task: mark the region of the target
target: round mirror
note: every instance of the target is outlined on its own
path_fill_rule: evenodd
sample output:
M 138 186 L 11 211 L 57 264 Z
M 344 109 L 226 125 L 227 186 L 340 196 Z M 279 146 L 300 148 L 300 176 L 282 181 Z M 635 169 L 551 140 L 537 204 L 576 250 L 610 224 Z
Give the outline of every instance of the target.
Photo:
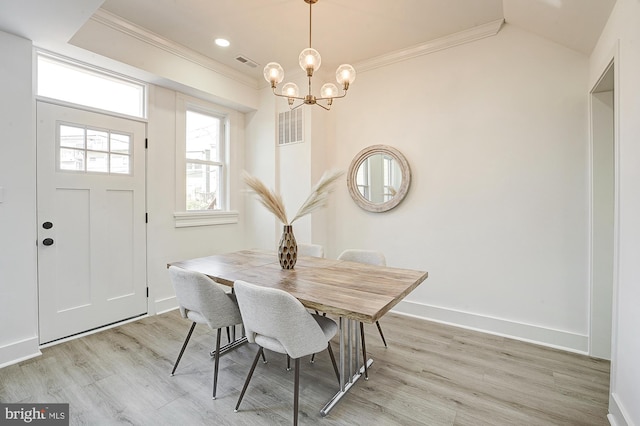
M 348 188 L 351 196 L 356 204 L 367 211 L 376 212 L 384 212 L 396 207 L 405 197 L 409 187 L 411 178 L 409 165 L 405 157 L 395 148 L 384 145 L 375 145 L 366 148 L 359 152 L 351 162 L 347 179 Z

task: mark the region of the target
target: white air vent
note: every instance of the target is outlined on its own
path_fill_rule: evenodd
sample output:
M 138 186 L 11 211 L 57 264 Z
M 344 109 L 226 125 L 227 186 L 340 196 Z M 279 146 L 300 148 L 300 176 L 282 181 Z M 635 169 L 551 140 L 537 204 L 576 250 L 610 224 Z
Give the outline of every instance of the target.
M 278 116 L 278 145 L 286 145 L 286 144 L 303 142 L 304 138 L 303 131 L 304 131 L 303 120 L 303 116 L 304 108 L 299 108 L 294 110 L 281 113 Z
M 258 65 L 256 62 L 250 59 L 243 55 L 240 55 L 235 58 L 235 59 L 240 62 L 252 68 L 256 68 Z

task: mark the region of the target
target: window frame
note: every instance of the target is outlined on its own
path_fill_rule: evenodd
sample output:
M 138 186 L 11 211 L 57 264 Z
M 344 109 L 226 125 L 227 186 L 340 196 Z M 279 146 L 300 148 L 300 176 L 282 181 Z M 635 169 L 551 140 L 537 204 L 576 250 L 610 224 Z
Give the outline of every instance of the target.
M 227 118 L 223 115 L 201 107 L 187 104 L 185 111 L 185 121 L 186 115 L 190 112 L 215 118 L 220 121 L 218 153 L 218 160 L 204 160 L 186 157 L 186 125 L 185 128 L 185 151 L 182 153 L 185 158 L 185 180 L 186 178 L 186 173 L 189 169 L 189 165 L 196 165 L 218 167 L 220 171 L 218 177 L 218 208 L 201 210 L 189 210 L 186 204 L 186 191 L 185 194 L 185 212 L 212 211 L 224 211 L 227 206 L 228 195 L 226 190 L 227 170 L 228 167 L 225 161 L 226 155 L 226 136 Z
M 133 177 L 134 154 L 133 145 L 133 134 L 115 130 L 59 120 L 56 123 L 56 172 L 78 174 L 108 176 L 116 176 Z M 63 146 L 61 143 L 61 126 L 71 127 L 84 130 L 84 145 L 82 149 Z M 70 169 L 61 168 L 61 149 L 67 149 L 84 152 L 84 170 Z M 92 149 L 88 148 L 88 130 L 107 133 L 108 137 L 107 143 L 108 147 L 107 150 Z M 87 155 L 91 152 L 96 152 L 106 154 L 108 158 L 106 171 L 101 171 L 89 170 L 88 163 L 89 159 Z M 111 154 L 129 156 L 129 170 L 127 173 L 113 172 L 111 168 Z M 129 148 L 126 154 L 116 152 L 111 150 L 112 134 L 127 136 L 129 137 Z
M 120 117 L 142 121 L 148 120 L 149 100 L 149 85 L 145 82 L 114 72 L 40 49 L 35 49 L 35 67 L 34 90 L 37 99 L 47 100 L 57 104 L 73 106 L 84 110 L 98 112 Z M 57 64 L 62 68 L 67 68 L 76 72 L 80 72 L 90 76 L 98 78 L 108 83 L 108 81 L 117 83 L 121 86 L 129 86 L 137 88 L 140 94 L 139 101 L 139 114 L 131 114 L 124 112 L 99 106 L 74 101 L 74 100 L 48 96 L 40 92 L 40 59 L 48 62 Z
M 181 93 L 176 93 L 176 150 L 175 209 L 174 213 L 175 227 L 186 227 L 233 224 L 238 222 L 238 212 L 231 209 L 233 203 L 230 190 L 232 171 L 231 160 L 232 156 L 231 147 L 233 122 L 237 120 L 237 112 L 233 110 L 196 98 L 185 95 Z M 221 119 L 221 137 L 219 162 L 191 159 L 186 157 L 186 116 L 188 111 L 214 116 Z M 207 163 L 221 163 L 219 209 L 213 210 L 187 210 L 186 203 L 187 163 L 200 164 Z

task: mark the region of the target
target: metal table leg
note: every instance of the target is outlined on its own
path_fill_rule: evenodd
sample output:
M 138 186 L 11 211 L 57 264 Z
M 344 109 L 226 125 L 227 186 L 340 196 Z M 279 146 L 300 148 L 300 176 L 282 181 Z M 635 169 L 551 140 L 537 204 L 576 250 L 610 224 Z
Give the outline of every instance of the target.
M 339 322 L 339 327 L 340 357 L 339 361 L 340 377 L 340 387 L 338 391 L 320 411 L 321 416 L 326 416 L 356 382 L 363 376 L 364 370 L 364 366 L 359 363 L 358 321 L 353 320 L 340 317 Z M 367 369 L 373 364 L 373 359 L 362 360 L 367 363 Z M 348 368 L 348 376 L 345 374 Z M 355 341 L 355 352 L 353 349 Z
M 247 342 L 246 336 L 244 336 L 244 329 L 243 332 L 243 336 L 236 340 L 236 335 L 235 326 L 233 326 L 232 333 L 232 341 L 225 345 L 220 348 L 220 355 L 224 354 L 224 353 L 233 349 Z M 210 352 L 210 356 L 213 357 L 215 356 L 215 350 Z

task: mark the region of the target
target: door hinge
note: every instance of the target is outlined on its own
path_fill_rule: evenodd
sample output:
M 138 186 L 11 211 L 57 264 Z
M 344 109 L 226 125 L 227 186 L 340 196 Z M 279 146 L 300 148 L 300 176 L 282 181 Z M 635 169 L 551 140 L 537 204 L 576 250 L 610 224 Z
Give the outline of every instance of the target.
M 145 223 L 148 223 L 148 213 L 145 213 Z
M 148 149 L 148 138 L 145 138 L 145 149 Z
M 146 296 L 148 299 L 149 295 L 149 287 L 147 287 L 146 290 Z

